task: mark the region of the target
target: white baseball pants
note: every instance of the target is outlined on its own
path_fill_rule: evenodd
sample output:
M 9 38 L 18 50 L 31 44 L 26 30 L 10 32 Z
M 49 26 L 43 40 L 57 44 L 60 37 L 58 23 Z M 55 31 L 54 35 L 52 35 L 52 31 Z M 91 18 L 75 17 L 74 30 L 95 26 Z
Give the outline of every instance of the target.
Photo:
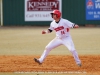
M 65 45 L 72 54 L 76 62 L 76 64 L 77 64 L 81 63 L 80 58 L 79 60 L 78 54 L 75 48 L 71 37 L 69 36 L 61 39 L 57 38 L 57 37 L 52 40 L 45 48 L 44 52 L 43 53 L 39 59 L 40 62 L 42 63 L 51 50 L 61 45 Z

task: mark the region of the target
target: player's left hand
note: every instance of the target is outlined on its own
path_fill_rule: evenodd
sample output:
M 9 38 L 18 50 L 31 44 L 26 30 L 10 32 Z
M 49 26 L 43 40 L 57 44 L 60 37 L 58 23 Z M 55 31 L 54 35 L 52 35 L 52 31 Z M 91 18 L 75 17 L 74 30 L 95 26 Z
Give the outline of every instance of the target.
M 74 28 L 79 28 L 79 26 L 77 25 L 75 25 Z

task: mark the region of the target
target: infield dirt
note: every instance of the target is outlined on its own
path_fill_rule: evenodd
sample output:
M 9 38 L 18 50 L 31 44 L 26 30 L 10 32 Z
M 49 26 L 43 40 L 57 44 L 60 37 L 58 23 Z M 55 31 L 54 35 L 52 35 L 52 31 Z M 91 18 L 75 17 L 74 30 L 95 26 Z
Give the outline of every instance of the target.
M 59 55 L 61 56 L 55 55 L 49 55 L 45 60 L 43 63 L 43 64 L 40 65 L 33 60 L 35 57 L 38 58 L 39 58 L 39 56 L 35 56 L 23 55 L 16 56 L 12 55 L 8 56 L 6 55 L 2 55 L 4 56 L 0 56 L 0 72 L 80 72 L 93 73 L 91 72 L 99 73 L 100 71 L 100 55 L 94 55 L 80 56 L 80 58 L 82 62 L 82 66 L 80 67 L 77 66 L 72 56 L 68 55 Z

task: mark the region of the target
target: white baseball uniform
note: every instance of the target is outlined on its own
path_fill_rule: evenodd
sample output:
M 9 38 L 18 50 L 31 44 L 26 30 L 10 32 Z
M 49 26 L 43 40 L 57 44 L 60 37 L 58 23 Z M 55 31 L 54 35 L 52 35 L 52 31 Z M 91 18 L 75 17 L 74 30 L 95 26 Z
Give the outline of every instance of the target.
M 40 62 L 42 63 L 51 50 L 57 47 L 57 46 L 64 45 L 66 46 L 73 55 L 74 58 L 77 64 L 82 62 L 80 60 L 79 58 L 73 43 L 71 36 L 69 32 L 70 28 L 73 28 L 74 25 L 75 24 L 65 19 L 61 18 L 59 22 L 57 24 L 54 19 L 53 21 L 52 21 L 50 26 L 49 29 L 51 30 L 55 30 L 56 32 L 56 36 L 46 47 L 43 53 L 39 59 Z

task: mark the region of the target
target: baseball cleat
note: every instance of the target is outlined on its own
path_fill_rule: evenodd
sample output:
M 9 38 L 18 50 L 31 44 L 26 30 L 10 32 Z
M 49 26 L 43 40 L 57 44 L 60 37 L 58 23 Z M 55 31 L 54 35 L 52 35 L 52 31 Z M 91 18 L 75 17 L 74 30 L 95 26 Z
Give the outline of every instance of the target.
M 34 61 L 38 63 L 40 65 L 43 63 L 39 63 L 41 62 L 36 58 L 34 58 Z
M 80 63 L 76 64 L 80 67 L 83 65 Z

